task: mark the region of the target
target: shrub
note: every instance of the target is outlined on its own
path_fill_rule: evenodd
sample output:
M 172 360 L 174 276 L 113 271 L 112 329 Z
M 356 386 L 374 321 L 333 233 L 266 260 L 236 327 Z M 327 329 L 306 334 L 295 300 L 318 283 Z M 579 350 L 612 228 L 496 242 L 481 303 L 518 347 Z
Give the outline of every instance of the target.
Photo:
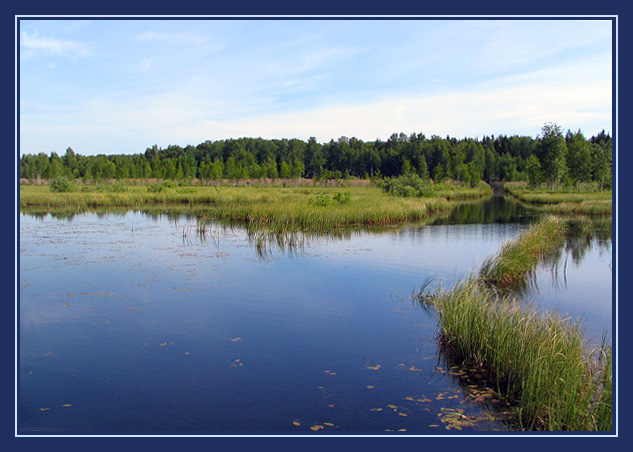
M 351 202 L 351 191 L 347 191 L 341 192 L 337 192 L 332 198 L 340 204 L 347 204 Z
M 54 192 L 69 192 L 76 191 L 77 189 L 76 185 L 63 176 L 59 176 L 51 181 L 49 185 L 49 189 Z
M 125 184 L 124 182 L 120 181 L 115 181 L 115 182 L 109 185 L 108 189 L 112 192 L 125 192 L 129 190 L 129 189 Z
M 157 193 L 162 192 L 165 190 L 165 186 L 161 184 L 157 183 L 152 183 L 147 186 L 147 191 L 151 193 Z
M 326 195 L 328 194 L 323 193 L 319 193 L 309 197 L 308 202 L 309 204 L 317 206 L 326 206 L 330 204 L 330 202 L 331 198 Z
M 431 182 L 423 179 L 415 174 L 407 174 L 394 178 L 385 179 L 382 185 L 382 189 L 388 193 L 398 196 L 407 197 L 430 197 L 434 195 L 435 191 Z

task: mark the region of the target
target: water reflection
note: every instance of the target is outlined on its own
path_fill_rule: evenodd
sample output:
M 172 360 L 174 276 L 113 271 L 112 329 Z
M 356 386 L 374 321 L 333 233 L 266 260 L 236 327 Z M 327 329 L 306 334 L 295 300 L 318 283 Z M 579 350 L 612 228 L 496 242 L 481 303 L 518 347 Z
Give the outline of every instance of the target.
M 447 225 L 528 224 L 540 218 L 540 213 L 513 200 L 500 197 L 493 197 L 483 201 L 469 201 L 456 203 L 452 210 L 434 214 L 414 223 L 391 226 L 352 227 L 333 230 L 310 231 L 274 229 L 243 222 L 214 219 L 213 212 L 204 206 L 149 206 L 138 209 L 103 207 L 79 209 L 30 207 L 21 209 L 22 214 L 42 220 L 49 216 L 57 220 L 71 221 L 79 215 L 90 212 L 100 219 L 111 217 L 122 218 L 131 211 L 141 213 L 147 218 L 158 224 L 166 218 L 178 228 L 182 228 L 183 244 L 205 244 L 209 239 L 217 245 L 222 235 L 237 229 L 246 229 L 249 243 L 256 251 L 260 258 L 270 258 L 275 251 L 291 256 L 304 253 L 310 242 L 317 240 L 350 240 L 353 236 L 361 234 L 390 232 L 399 235 L 424 237 L 424 228 L 428 226 Z M 609 252 L 611 244 L 611 217 L 590 218 L 584 217 L 567 219 L 571 227 L 564 247 L 544 260 L 543 265 L 558 271 L 565 266 L 570 256 L 574 264 L 580 263 L 587 252 L 595 246 Z M 446 232 L 453 237 L 461 229 Z M 532 286 L 537 282 L 531 277 Z
M 20 423 L 24 427 L 150 430 L 158 426 L 178 431 L 287 431 L 298 418 L 309 434 L 310 421 L 330 422 L 348 431 L 398 429 L 446 431 L 446 427 L 483 430 L 499 428 L 501 413 L 486 413 L 497 405 L 489 388 L 441 357 L 437 362 L 435 315 L 401 306 L 407 295 L 431 273 L 451 283 L 454 274 L 471 271 L 473 262 L 493 252 L 500 243 L 518 234 L 523 226 L 459 224 L 479 218 L 486 221 L 531 220 L 508 202 L 508 213 L 497 217 L 486 213 L 493 202 L 459 204 L 460 214 L 448 212 L 414 224 L 375 228 L 352 228 L 317 232 L 272 230 L 242 223 L 216 222 L 206 210 L 188 207 L 128 209 L 92 209 L 93 215 L 79 216 L 77 211 L 22 211 L 38 221 L 21 220 L 20 354 L 21 378 Z M 586 238 L 570 241 L 569 248 L 580 259 L 590 259 Z M 609 232 L 599 232 L 590 240 L 610 243 Z M 388 409 L 390 405 L 406 406 L 411 411 L 398 410 L 407 417 Z M 271 258 L 276 252 L 299 259 Z M 82 410 L 56 409 L 68 403 Z M 40 226 L 45 217 L 56 219 Z M 244 366 L 232 368 L 238 358 Z
M 446 217 L 437 220 L 432 224 L 464 224 L 519 223 L 523 224 L 532 221 L 537 213 L 535 210 L 528 207 L 513 200 L 500 197 L 493 197 L 483 201 L 470 201 L 457 204 Z

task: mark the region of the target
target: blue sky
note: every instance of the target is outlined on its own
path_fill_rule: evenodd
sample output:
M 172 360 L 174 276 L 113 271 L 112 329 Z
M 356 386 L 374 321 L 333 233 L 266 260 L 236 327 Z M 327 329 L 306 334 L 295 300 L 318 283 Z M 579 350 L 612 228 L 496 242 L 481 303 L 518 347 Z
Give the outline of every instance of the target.
M 612 128 L 612 30 L 610 21 L 566 20 L 112 20 L 21 20 L 19 30 L 20 56 L 20 153 L 56 152 L 62 155 L 69 146 L 82 155 L 143 153 L 148 146 L 196 145 L 207 140 L 245 137 L 317 139 L 321 143 L 344 136 L 366 140 L 387 139 L 393 133 L 479 137 L 495 134 L 536 136 L 545 122 L 556 122 L 565 130 L 582 130 L 587 137 Z

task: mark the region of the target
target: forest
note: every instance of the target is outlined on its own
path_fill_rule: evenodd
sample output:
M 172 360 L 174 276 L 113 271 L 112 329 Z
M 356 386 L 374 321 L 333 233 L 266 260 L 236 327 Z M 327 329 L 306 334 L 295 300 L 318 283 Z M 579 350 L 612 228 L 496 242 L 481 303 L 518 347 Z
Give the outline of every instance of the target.
M 215 181 L 223 179 L 293 179 L 304 178 L 317 180 L 357 178 L 361 179 L 390 178 L 411 174 L 438 182 L 450 179 L 469 183 L 474 186 L 480 181 L 528 181 L 531 186 L 547 184 L 553 189 L 562 186 L 576 186 L 580 189 L 580 183 L 592 182 L 601 189 L 612 189 L 612 137 L 604 131 L 587 139 L 580 130 L 563 132 L 562 127 L 554 123 L 546 123 L 537 137 L 521 136 L 486 136 L 479 138 L 426 137 L 423 133 L 395 133 L 387 140 L 364 141 L 343 136 L 325 143 L 318 143 L 314 137 L 306 141 L 298 139 L 237 138 L 214 141 L 209 140 L 195 146 L 169 145 L 165 150 L 155 145 L 138 154 L 81 155 L 69 147 L 61 157 L 57 152 L 21 155 L 19 165 L 20 178 L 35 181 L 63 176 L 72 179 L 81 179 L 85 182 L 116 179 L 157 179 Z

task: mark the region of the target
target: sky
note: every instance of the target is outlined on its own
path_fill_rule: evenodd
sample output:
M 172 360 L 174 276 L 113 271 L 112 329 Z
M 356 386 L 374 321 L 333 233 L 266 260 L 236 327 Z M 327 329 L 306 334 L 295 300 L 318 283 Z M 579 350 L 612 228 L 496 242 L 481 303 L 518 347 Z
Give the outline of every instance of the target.
M 19 116 L 20 154 L 57 153 L 62 156 L 69 147 L 81 155 L 143 153 L 149 146 L 184 146 L 231 138 L 260 137 L 268 139 L 295 138 L 306 140 L 313 136 L 320 144 L 344 136 L 370 141 L 387 139 L 394 133 L 480 138 L 486 135 L 520 135 L 536 137 L 546 122 L 558 123 L 563 130 L 582 131 L 587 138 L 604 130 L 612 133 L 612 22 L 605 20 L 361 20 L 349 18 L 341 20 L 304 19 L 300 20 L 107 20 L 96 18 L 89 20 L 19 20 Z

